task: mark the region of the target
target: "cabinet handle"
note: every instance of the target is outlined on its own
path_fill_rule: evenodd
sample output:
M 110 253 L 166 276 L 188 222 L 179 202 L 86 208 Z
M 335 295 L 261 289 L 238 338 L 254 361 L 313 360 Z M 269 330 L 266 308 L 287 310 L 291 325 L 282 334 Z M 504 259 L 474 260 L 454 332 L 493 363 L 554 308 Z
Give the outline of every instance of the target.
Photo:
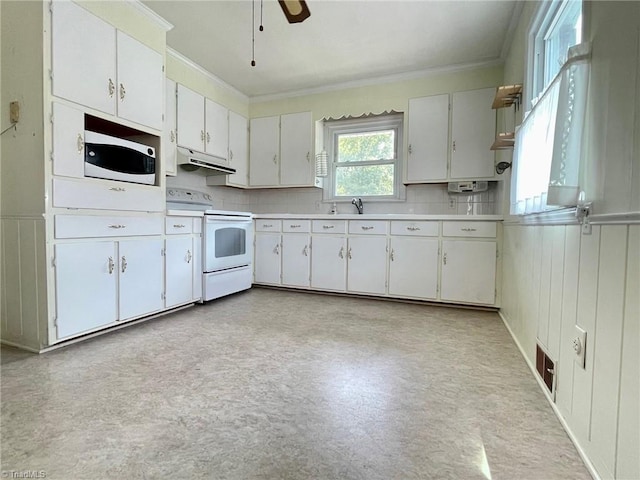
M 173 227 L 176 228 L 185 228 L 185 225 L 183 224 L 174 224 Z
M 408 153 L 411 154 L 412 154 L 412 146 L 410 143 L 408 146 Z
M 338 255 L 339 257 L 339 258 L 343 259 L 344 257 L 344 246 L 342 246 L 340 250 Z
M 207 132 L 206 135 L 206 140 L 207 144 L 209 144 L 211 140 L 211 137 L 209 132 Z
M 394 249 L 392 249 L 390 255 L 390 260 L 393 261 L 394 261 Z
M 308 256 L 308 247 L 309 246 L 305 245 L 303 250 L 303 254 L 304 256 Z
M 361 228 L 366 231 L 370 230 L 374 228 L 373 226 L 362 226 Z
M 111 191 L 122 192 L 126 191 L 126 189 L 122 187 L 110 187 L 109 190 Z
M 271 224 L 263 224 L 263 228 L 271 228 L 274 226 Z
M 333 229 L 334 227 L 334 225 L 323 225 L 323 229 Z
M 353 248 L 349 247 L 347 257 L 348 255 L 348 259 L 352 259 L 352 249 Z
M 447 263 L 447 255 L 446 251 L 443 255 L 443 264 L 446 265 Z
M 201 141 L 203 141 L 204 143 L 205 138 L 205 134 L 204 130 L 201 130 Z
M 77 140 L 77 147 L 78 153 L 81 153 L 83 151 L 85 143 L 83 137 L 81 133 L 78 133 Z
M 110 77 L 108 80 L 108 88 L 109 96 L 112 98 L 115 92 L 115 85 Z
M 274 155 L 273 158 L 273 163 L 276 164 L 277 164 L 277 155 Z
M 420 229 L 419 227 L 415 226 L 408 226 L 406 227 L 408 231 L 419 231 Z
M 107 227 L 114 229 L 121 229 L 126 228 L 126 225 L 118 224 L 111 224 Z
M 474 228 L 461 228 L 461 231 L 468 232 L 473 232 L 477 230 Z
M 290 225 L 290 228 L 301 228 L 301 225 L 297 224 L 294 224 Z
M 125 97 L 126 93 L 126 91 L 124 86 L 121 82 L 119 92 L 120 100 L 123 101 Z
M 171 130 L 170 133 L 170 142 L 173 143 L 175 142 L 175 134 L 173 130 Z
M 229 151 L 230 160 L 233 160 L 233 152 L 234 151 L 230 150 Z
M 121 269 L 122 273 L 124 273 L 127 267 L 127 264 L 125 256 L 122 256 L 121 263 Z
M 113 273 L 115 267 L 113 259 L 114 258 L 110 256 L 109 258 L 108 256 L 108 273 L 111 274 Z
M 192 255 L 190 250 L 187 250 L 187 263 L 190 263 L 192 258 Z
M 310 159 L 310 152 L 307 152 L 306 157 L 306 158 L 309 163 Z
M 456 152 L 456 141 L 454 140 L 452 146 L 453 148 L 453 152 Z
M 276 255 L 279 255 L 280 251 L 280 244 L 276 244 L 276 245 L 273 251 Z

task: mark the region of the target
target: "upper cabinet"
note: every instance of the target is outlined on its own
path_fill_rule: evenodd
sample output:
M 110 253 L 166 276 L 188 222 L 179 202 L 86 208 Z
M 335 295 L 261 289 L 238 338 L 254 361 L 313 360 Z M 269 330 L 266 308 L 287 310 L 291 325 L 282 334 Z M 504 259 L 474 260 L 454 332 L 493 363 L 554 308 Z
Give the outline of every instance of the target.
M 222 175 L 208 176 L 206 181 L 208 185 L 214 186 L 216 185 L 246 188 L 249 183 L 248 154 L 248 120 L 243 116 L 233 111 L 229 111 L 228 134 L 229 166 L 235 169 L 236 173 L 228 175 Z
M 311 111 L 277 116 L 251 119 L 250 138 L 250 185 L 263 187 L 296 186 L 315 186 L 314 167 L 312 160 L 312 118 Z
M 495 177 L 494 169 L 495 157 L 493 152 L 486 149 L 495 140 L 495 112 L 491 107 L 496 88 L 490 88 L 453 93 L 450 97 L 448 94 L 409 99 L 407 161 L 405 183 L 422 183 L 469 179 L 490 179 Z
M 455 93 L 452 95 L 451 152 L 450 179 L 459 179 L 493 178 L 495 174 L 495 153 L 487 149 L 495 140 L 495 132 L 496 114 L 492 107 L 493 100 L 495 93 L 495 88 L 489 88 Z
M 81 104 L 90 108 L 159 130 L 162 126 L 164 77 L 162 55 L 125 34 L 72 2 L 52 2 L 52 91 L 53 95 Z
M 179 84 L 177 88 L 177 115 L 178 145 L 194 150 L 211 154 L 226 162 L 228 161 L 229 145 L 229 110 L 198 93 L 184 86 Z

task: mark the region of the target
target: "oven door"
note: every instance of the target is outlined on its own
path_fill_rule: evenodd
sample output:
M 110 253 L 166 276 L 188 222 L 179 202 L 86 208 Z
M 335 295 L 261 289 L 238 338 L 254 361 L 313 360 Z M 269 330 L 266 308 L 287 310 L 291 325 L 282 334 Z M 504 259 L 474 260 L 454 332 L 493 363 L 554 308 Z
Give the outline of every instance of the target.
M 213 216 L 205 215 L 204 250 L 204 273 L 251 264 L 253 255 L 253 225 L 252 220 L 235 217 Z

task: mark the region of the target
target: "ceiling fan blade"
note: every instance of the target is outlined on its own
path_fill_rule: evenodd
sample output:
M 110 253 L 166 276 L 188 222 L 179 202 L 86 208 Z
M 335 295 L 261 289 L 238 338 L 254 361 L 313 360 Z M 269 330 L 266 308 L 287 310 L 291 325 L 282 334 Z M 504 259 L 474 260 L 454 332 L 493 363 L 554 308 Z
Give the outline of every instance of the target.
M 289 23 L 301 23 L 310 16 L 310 12 L 305 0 L 278 0 L 279 3 Z

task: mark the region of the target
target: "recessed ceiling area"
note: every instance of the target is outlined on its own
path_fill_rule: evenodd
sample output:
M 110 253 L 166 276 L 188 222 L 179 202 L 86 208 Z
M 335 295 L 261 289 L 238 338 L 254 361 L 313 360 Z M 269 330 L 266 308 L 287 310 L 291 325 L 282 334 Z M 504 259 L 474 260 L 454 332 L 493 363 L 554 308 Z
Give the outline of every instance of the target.
M 518 1 L 470 1 L 376 0 L 363 1 L 306 0 L 312 15 L 302 23 L 289 24 L 276 0 L 252 1 L 246 0 L 220 1 L 163 1 L 145 0 L 144 4 L 175 26 L 167 35 L 167 45 L 179 52 L 249 97 L 255 97 L 329 87 L 340 84 L 451 66 L 486 63 L 500 59 Z M 255 31 L 255 57 L 252 57 L 252 35 Z M 263 31 L 258 31 L 262 16 Z M 255 58 L 256 66 L 251 66 L 251 58 Z

